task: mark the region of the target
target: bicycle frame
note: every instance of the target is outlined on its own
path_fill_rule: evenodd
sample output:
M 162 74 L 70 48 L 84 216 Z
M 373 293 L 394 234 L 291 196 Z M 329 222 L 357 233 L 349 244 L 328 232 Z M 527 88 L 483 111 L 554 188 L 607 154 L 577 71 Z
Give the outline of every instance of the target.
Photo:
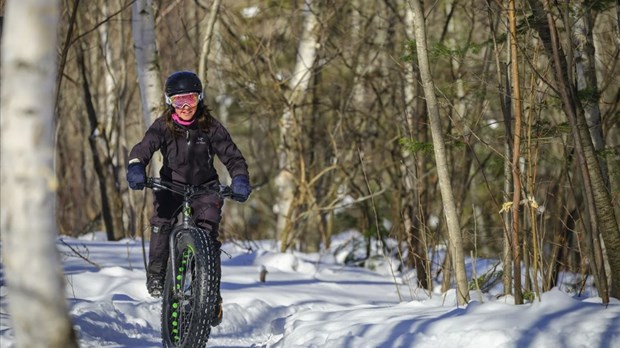
M 177 194 L 183 196 L 183 202 L 181 207 L 182 217 L 182 228 L 174 228 L 169 237 L 170 253 L 171 260 L 176 260 L 176 248 L 173 247 L 178 233 L 184 229 L 199 228 L 190 220 L 193 213 L 191 205 L 192 199 L 195 195 L 207 193 L 214 193 L 219 195 L 222 199 L 227 198 L 236 198 L 230 187 L 218 184 L 208 185 L 208 184 L 199 186 L 175 184 L 175 183 L 163 181 L 159 178 L 148 178 L 145 186 L 157 190 L 167 190 Z M 171 268 L 173 279 L 177 279 L 177 270 L 175 266 Z M 174 289 L 175 296 L 179 296 L 180 289 Z

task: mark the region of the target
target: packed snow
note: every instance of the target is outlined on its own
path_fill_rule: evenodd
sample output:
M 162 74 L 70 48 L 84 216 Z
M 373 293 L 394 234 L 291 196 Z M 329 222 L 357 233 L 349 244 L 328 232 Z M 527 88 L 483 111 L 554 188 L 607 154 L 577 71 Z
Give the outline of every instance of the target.
M 222 291 L 224 302 L 224 321 L 212 331 L 208 347 L 451 347 L 489 348 L 494 347 L 620 347 L 620 300 L 614 299 L 605 307 L 589 283 L 581 294 L 569 284 L 576 282 L 571 275 L 565 275 L 563 285 L 526 304 L 516 306 L 511 296 L 501 296 L 501 285 L 497 284 L 484 292 L 470 291 L 471 301 L 465 306 L 457 305 L 455 291 L 429 293 L 416 287 L 415 272 L 399 273 L 397 260 L 381 256 L 355 266 L 343 261 L 356 259 L 356 246 L 363 238 L 356 231 L 338 235 L 329 251 L 313 254 L 292 252 L 278 253 L 276 243 L 269 241 L 224 243 Z M 140 240 L 128 239 L 109 243 L 101 232 L 77 238 L 60 237 L 58 243 L 66 274 L 67 296 L 81 347 L 159 347 L 161 300 L 150 297 L 146 291 L 142 244 Z M 15 347 L 14 335 L 8 311 L 5 282 L 2 274 L 0 294 L 0 347 Z M 482 275 L 497 265 L 493 260 L 467 260 L 467 271 Z M 260 269 L 267 269 L 266 282 L 260 282 Z

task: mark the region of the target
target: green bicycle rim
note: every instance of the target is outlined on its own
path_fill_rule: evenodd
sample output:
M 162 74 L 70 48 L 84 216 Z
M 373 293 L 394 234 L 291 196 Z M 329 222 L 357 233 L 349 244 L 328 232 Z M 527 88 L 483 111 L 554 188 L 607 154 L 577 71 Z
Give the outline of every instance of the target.
M 192 313 L 190 313 L 190 320 L 186 320 L 185 316 L 188 314 L 181 311 L 182 304 L 179 301 L 179 299 L 175 299 L 171 305 L 170 319 L 171 327 L 171 338 L 175 345 L 179 344 L 182 340 L 184 335 L 183 331 L 187 331 L 187 327 L 181 327 L 181 325 L 189 325 Z M 177 270 L 177 274 L 174 285 L 175 292 L 176 291 L 180 290 L 186 277 L 186 274 L 190 260 L 196 254 L 191 245 L 188 245 L 187 248 L 183 252 L 180 265 Z

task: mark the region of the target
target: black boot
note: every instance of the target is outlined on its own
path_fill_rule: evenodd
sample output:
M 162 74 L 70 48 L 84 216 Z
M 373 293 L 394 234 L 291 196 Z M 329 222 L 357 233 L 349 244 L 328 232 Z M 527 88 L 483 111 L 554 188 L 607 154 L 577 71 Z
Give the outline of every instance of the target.
M 171 229 L 167 224 L 163 226 L 151 226 L 151 233 L 149 251 L 149 261 L 147 269 L 147 281 L 146 285 L 149 293 L 152 297 L 159 298 L 163 292 L 169 250 L 168 239 Z
M 158 298 L 162 296 L 164 285 L 164 277 L 163 277 L 159 274 L 154 274 L 148 273 L 147 276 L 147 284 L 146 282 L 147 289 L 150 295 L 155 298 Z

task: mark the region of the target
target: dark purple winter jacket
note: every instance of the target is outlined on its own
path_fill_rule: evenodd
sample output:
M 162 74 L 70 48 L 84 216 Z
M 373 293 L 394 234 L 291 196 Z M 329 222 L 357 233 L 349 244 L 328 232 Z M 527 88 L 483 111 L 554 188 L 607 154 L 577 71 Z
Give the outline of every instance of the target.
M 208 131 L 202 131 L 194 125 L 186 127 L 174 123 L 181 130 L 183 135 L 174 135 L 166 126 L 165 118 L 161 116 L 148 129 L 143 139 L 131 149 L 128 162 L 133 163 L 137 159 L 146 166 L 155 152 L 159 149 L 163 156 L 163 165 L 160 171 L 160 176 L 165 179 L 185 184 L 198 185 L 217 180 L 218 176 L 213 164 L 214 156 L 217 155 L 220 160 L 226 167 L 231 177 L 238 175 L 248 175 L 248 167 L 244 157 L 233 141 L 228 131 L 214 118 Z

